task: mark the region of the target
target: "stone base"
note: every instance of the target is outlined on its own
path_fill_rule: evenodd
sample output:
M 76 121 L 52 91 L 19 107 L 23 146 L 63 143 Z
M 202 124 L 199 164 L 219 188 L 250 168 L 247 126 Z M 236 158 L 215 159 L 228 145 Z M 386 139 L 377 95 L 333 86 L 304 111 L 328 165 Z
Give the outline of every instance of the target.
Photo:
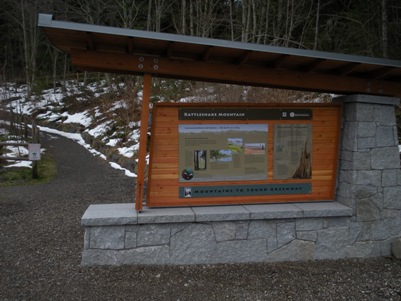
M 320 202 L 316 203 L 278 204 L 181 208 L 146 209 L 137 215 L 132 204 L 90 205 L 82 219 L 82 224 L 85 228 L 85 241 L 82 261 L 82 265 L 174 264 L 203 264 L 293 261 L 321 259 L 361 258 L 391 255 L 391 239 L 370 239 L 360 240 L 370 231 L 369 236 L 379 236 L 380 232 L 379 225 L 368 225 L 354 220 L 351 208 L 336 202 Z
M 400 259 L 401 259 L 401 237 L 396 239 L 395 239 L 392 245 L 392 254 L 395 258 Z

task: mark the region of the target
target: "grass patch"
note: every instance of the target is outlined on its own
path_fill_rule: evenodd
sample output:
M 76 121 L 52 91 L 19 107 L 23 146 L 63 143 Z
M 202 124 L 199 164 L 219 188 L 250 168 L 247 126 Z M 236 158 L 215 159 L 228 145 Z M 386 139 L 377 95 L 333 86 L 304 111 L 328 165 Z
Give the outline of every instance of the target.
M 48 183 L 53 180 L 57 173 L 55 161 L 48 155 L 42 155 L 41 161 L 38 161 L 38 179 L 32 179 L 32 168 L 20 167 L 0 168 L 0 186 L 8 186 L 31 185 Z

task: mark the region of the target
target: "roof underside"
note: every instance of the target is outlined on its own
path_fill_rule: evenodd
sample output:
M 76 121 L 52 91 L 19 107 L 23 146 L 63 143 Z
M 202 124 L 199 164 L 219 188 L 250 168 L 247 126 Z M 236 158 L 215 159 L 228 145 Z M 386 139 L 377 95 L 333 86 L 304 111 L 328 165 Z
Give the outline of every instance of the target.
M 139 75 L 147 73 L 160 77 L 206 81 L 313 91 L 331 92 L 341 94 L 359 93 L 401 97 L 401 61 L 287 48 L 178 35 L 66 22 L 53 20 L 51 15 L 39 14 L 39 26 L 54 46 L 62 51 L 71 55 L 73 64 L 81 71 L 96 71 L 135 74 Z

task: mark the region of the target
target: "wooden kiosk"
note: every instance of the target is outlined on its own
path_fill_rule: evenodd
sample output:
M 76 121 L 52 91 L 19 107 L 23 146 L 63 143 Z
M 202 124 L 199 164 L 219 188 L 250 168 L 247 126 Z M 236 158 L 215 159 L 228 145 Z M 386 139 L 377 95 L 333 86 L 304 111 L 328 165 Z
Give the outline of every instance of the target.
M 73 64 L 80 70 L 125 73 L 144 76 L 140 145 L 136 189 L 136 210 L 141 212 L 145 186 L 144 182 L 148 181 L 146 205 L 152 207 L 256 203 L 334 200 L 338 166 L 342 108 L 340 104 L 243 104 L 199 104 L 159 103 L 153 110 L 149 173 L 145 180 L 147 130 L 152 76 L 260 86 L 350 94 L 357 93 L 401 97 L 401 63 L 397 61 L 235 42 L 73 23 L 54 21 L 51 15 L 40 14 L 39 26 L 55 47 L 71 55 Z

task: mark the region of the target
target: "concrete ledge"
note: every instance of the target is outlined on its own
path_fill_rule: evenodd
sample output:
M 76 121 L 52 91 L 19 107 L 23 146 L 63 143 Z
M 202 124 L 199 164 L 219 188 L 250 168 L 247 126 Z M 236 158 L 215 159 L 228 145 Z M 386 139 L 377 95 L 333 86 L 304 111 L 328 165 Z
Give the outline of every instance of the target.
M 90 205 L 85 212 L 81 220 L 81 226 L 93 226 L 114 225 L 137 224 L 138 217 L 133 203 L 127 203 L 123 204 L 108 204 Z
M 385 97 L 381 96 L 369 95 L 355 94 L 357 95 L 342 96 L 335 98 L 335 101 L 338 101 L 346 103 L 354 103 L 352 102 L 367 103 L 385 105 L 394 105 L 398 106 L 400 103 L 400 99 L 395 97 Z
M 144 210 L 138 214 L 134 208 L 134 204 L 120 204 L 90 205 L 84 214 L 81 221 L 82 226 L 95 226 L 141 224 L 177 223 L 200 222 L 213 222 L 255 220 L 282 219 L 325 217 L 343 217 L 352 215 L 352 209 L 337 202 L 328 201 L 328 202 L 299 203 L 285 204 L 240 205 L 234 206 L 189 207 L 179 208 L 151 208 L 144 207 Z

